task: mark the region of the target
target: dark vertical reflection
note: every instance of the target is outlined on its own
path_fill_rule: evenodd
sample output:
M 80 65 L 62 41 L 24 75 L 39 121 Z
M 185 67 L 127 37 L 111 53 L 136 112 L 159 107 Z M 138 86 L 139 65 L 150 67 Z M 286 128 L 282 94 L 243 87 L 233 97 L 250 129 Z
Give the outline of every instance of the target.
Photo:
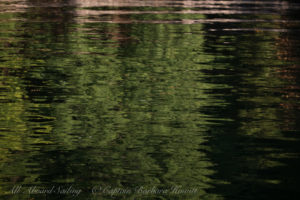
M 273 23 L 270 28 L 279 32 L 263 29 L 259 23 L 253 28 L 249 29 L 249 24 L 206 24 L 204 30 L 208 30 L 205 40 L 205 52 L 215 54 L 214 63 L 215 67 L 211 70 L 205 70 L 208 83 L 227 83 L 231 89 L 212 90 L 208 91 L 223 98 L 229 104 L 223 109 L 213 107 L 205 109 L 205 113 L 213 113 L 217 116 L 233 119 L 232 121 L 211 128 L 212 137 L 209 143 L 214 150 L 209 153 L 213 162 L 218 164 L 215 169 L 217 172 L 213 177 L 218 180 L 224 181 L 216 183 L 216 187 L 211 192 L 220 194 L 226 199 L 297 199 L 299 195 L 296 184 L 300 179 L 298 171 L 299 165 L 299 127 L 297 123 L 299 114 L 298 92 L 299 60 L 298 56 L 299 50 L 299 41 L 296 37 L 300 26 L 292 21 L 300 19 L 289 12 L 284 11 L 281 17 L 276 14 L 266 16 L 270 20 L 279 18 L 285 20 L 281 23 Z M 217 18 L 223 16 L 215 15 L 210 17 Z M 252 18 L 261 17 L 258 15 L 252 16 Z

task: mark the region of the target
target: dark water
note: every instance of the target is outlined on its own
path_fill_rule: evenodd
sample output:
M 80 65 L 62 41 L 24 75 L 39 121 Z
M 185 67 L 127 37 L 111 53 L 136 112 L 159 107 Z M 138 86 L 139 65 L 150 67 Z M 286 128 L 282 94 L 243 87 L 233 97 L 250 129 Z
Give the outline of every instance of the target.
M 300 165 L 300 124 L 300 19 L 297 15 L 300 9 L 300 4 L 292 1 L 206 1 L 165 0 L 156 1 L 74 0 L 0 0 L 0 198 L 12 200 L 73 199 L 109 200 L 114 199 L 135 200 L 139 199 L 168 200 L 246 200 L 273 199 L 284 200 L 299 199 Z

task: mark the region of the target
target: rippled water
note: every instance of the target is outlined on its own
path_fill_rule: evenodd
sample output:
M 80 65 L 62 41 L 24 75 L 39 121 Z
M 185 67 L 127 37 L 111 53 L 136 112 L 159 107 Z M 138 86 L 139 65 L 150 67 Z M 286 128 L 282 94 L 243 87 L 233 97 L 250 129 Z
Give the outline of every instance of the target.
M 0 199 L 81 199 L 124 199 L 207 200 L 222 199 L 226 200 L 299 199 L 300 143 L 299 139 L 300 99 L 300 19 L 297 15 L 300 9 L 300 4 L 295 1 L 234 1 L 145 0 L 141 1 L 123 0 L 0 0 Z

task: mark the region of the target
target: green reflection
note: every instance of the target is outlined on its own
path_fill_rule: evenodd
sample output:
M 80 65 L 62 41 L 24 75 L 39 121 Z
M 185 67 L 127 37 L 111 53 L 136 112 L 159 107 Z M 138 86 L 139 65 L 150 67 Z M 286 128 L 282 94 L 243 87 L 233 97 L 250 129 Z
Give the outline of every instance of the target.
M 117 10 L 106 7 L 83 8 L 63 7 L 39 7 L 39 1 L 28 1 L 26 12 L 1 13 L 0 54 L 0 110 L 1 116 L 0 133 L 0 195 L 6 199 L 74 199 L 73 194 L 61 190 L 68 188 L 81 190 L 78 199 L 240 199 L 267 199 L 277 189 L 297 191 L 282 175 L 272 175 L 280 171 L 294 183 L 296 179 L 286 171 L 296 171 L 299 139 L 289 133 L 297 131 L 295 115 L 285 105 L 297 106 L 295 99 L 287 98 L 298 94 L 292 91 L 284 92 L 284 87 L 296 87 L 298 82 L 283 78 L 277 68 L 298 65 L 298 60 L 278 56 L 292 53 L 284 52 L 276 42 L 285 37 L 272 29 L 282 29 L 280 22 L 271 23 L 270 19 L 280 19 L 279 14 L 234 16 L 215 15 L 171 13 L 180 10 L 189 10 L 162 7 L 122 8 L 131 11 L 171 11 L 163 15 L 153 13 L 93 15 L 88 11 Z M 13 186 L 22 186 L 21 193 L 12 194 Z M 53 188 L 55 192 L 38 194 L 38 190 Z M 113 193 L 116 188 L 131 191 L 125 194 Z M 257 22 L 254 28 L 252 19 L 263 19 L 268 21 Z M 251 21 L 230 22 L 236 16 L 236 20 L 247 19 Z M 273 30 L 266 33 L 264 28 Z

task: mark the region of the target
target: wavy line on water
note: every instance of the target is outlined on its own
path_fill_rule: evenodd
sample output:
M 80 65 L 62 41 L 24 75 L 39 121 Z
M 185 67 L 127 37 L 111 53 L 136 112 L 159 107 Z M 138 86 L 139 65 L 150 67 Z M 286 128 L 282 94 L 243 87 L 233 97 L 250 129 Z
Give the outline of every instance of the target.
M 225 18 L 205 19 L 191 19 L 171 20 L 135 20 L 125 19 L 117 20 L 119 19 L 109 20 L 94 19 L 90 18 L 89 19 L 83 18 L 77 20 L 86 23 L 113 23 L 122 24 L 141 23 L 162 24 L 188 24 L 209 23 L 259 23 L 285 23 L 287 22 L 300 23 L 300 20 L 293 20 L 271 19 L 233 19 Z

